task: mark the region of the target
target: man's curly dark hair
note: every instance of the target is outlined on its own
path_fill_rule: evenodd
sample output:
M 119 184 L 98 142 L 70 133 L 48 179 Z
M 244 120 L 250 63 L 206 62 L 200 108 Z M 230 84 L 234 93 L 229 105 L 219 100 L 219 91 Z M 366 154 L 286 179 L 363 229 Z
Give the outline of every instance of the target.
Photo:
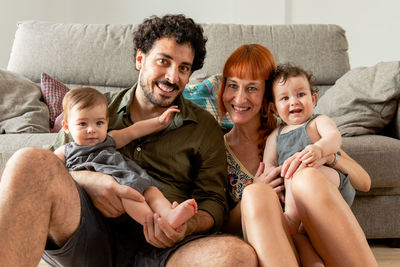
M 134 52 L 136 56 L 137 50 L 141 50 L 145 54 L 151 50 L 155 41 L 161 38 L 167 37 L 168 38 L 174 38 L 178 44 L 182 44 L 189 43 L 194 50 L 195 54 L 192 66 L 192 72 L 202 68 L 206 53 L 206 46 L 207 39 L 203 34 L 203 29 L 201 25 L 195 23 L 192 18 L 187 18 L 181 14 L 176 15 L 166 15 L 162 17 L 152 16 L 144 20 L 143 23 L 137 26 L 134 33 Z

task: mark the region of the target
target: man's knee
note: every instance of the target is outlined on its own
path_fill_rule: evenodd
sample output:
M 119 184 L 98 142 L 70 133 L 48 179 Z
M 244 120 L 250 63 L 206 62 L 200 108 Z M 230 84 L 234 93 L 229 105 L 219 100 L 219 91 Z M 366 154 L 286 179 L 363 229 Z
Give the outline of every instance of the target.
M 197 239 L 186 244 L 181 247 L 170 256 L 167 266 L 257 266 L 257 257 L 255 251 L 248 243 L 237 237 L 229 235 L 221 235 L 219 236 L 211 236 Z
M 62 170 L 66 170 L 65 166 L 62 163 L 55 155 L 52 151 L 39 148 L 23 148 L 17 151 L 13 154 L 5 165 L 1 180 L 12 186 L 24 185 L 30 187 L 42 186 L 43 183 L 48 184 L 49 180 L 60 174 Z

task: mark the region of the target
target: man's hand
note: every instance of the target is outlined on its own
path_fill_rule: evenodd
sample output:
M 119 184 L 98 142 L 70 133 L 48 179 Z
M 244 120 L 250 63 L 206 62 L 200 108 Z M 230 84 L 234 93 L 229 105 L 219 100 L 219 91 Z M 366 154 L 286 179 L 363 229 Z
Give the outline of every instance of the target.
M 147 242 L 152 245 L 159 248 L 164 248 L 173 246 L 176 243 L 181 241 L 186 235 L 187 223 L 184 224 L 176 229 L 172 228 L 166 221 L 157 214 L 152 215 L 154 216 L 148 216 L 143 227 L 144 234 Z M 178 205 L 175 201 L 172 205 Z
M 70 173 L 74 179 L 83 187 L 90 197 L 95 207 L 106 217 L 117 217 L 125 213 L 121 200 L 121 198 L 125 198 L 140 202 L 144 202 L 144 197 L 134 189 L 128 186 L 122 185 L 115 181 L 113 177 L 99 172 L 83 171 L 74 171 Z

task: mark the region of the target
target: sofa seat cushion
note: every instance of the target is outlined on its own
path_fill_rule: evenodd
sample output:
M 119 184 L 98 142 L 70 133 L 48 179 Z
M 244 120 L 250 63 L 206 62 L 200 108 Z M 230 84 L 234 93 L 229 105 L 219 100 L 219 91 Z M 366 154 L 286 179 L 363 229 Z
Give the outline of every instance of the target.
M 362 135 L 364 136 L 342 137 L 343 145 L 343 150 L 346 152 L 363 167 L 371 175 L 371 188 L 377 188 L 400 187 L 400 170 L 399 166 L 400 146 L 400 140 L 393 138 L 380 135 Z
M 56 133 L 37 133 L 33 134 L 25 133 L 20 134 L 0 134 L 0 145 L 1 149 L 0 154 L 0 170 L 2 169 L 7 161 L 12 155 L 17 150 L 28 146 L 31 147 L 46 148 L 50 146 L 54 141 L 54 140 L 57 135 Z

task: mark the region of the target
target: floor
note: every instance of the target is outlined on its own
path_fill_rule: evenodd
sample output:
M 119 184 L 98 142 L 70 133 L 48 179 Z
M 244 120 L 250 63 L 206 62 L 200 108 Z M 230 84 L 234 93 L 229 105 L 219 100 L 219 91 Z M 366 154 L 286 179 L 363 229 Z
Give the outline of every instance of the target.
M 396 267 L 400 266 L 400 248 L 393 248 L 389 247 L 389 246 L 385 240 L 380 240 L 378 241 L 370 242 L 371 247 L 380 267 Z M 50 265 L 47 265 L 43 260 L 39 263 L 38 267 L 47 267 Z

